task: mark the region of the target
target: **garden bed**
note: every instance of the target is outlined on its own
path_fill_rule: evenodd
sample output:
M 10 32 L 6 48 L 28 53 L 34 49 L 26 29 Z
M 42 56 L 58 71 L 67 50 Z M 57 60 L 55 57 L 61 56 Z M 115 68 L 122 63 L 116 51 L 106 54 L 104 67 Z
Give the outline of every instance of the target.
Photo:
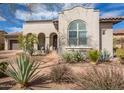
M 83 73 L 85 74 L 87 70 L 93 67 L 102 68 L 104 69 L 107 65 L 108 67 L 110 66 L 114 66 L 118 68 L 124 68 L 124 65 L 121 64 L 116 62 L 112 62 L 97 64 L 97 65 L 85 62 L 86 63 L 76 63 L 70 64 L 72 63 L 59 62 L 59 58 L 57 54 L 55 53 L 51 53 L 53 54 L 49 54 L 46 56 L 34 56 L 33 55 L 32 60 L 34 60 L 41 63 L 39 68 L 37 69 L 40 70 L 40 73 L 37 75 L 41 76 L 41 80 L 37 80 L 32 82 L 30 86 L 25 89 L 34 90 L 34 89 L 41 90 L 45 90 L 43 89 L 52 90 L 60 90 L 65 89 L 63 90 L 80 89 L 84 89 L 82 88 L 81 87 L 76 84 L 78 83 L 57 83 L 50 81 L 52 80 L 46 79 L 48 78 L 47 75 L 49 75 L 51 70 L 51 68 L 52 68 L 58 65 L 65 64 L 73 70 L 73 72 L 77 74 L 78 73 Z M 8 77 L 3 77 L 5 78 L 0 78 L 0 89 L 5 89 L 3 90 L 10 89 L 18 89 L 18 88 L 15 81 L 12 78 Z

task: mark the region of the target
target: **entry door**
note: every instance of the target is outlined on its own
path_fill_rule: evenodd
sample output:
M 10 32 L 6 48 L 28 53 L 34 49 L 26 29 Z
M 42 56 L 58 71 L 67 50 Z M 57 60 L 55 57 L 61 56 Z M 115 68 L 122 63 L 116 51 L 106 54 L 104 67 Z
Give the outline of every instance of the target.
M 57 35 L 54 35 L 53 38 L 53 47 L 56 51 L 57 47 Z

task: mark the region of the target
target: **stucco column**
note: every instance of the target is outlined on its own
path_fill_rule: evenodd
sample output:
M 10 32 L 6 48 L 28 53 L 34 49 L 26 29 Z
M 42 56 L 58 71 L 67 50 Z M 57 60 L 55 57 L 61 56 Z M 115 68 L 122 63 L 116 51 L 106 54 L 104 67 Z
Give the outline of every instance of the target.
M 51 38 L 47 37 L 45 39 L 45 50 L 48 49 L 49 49 L 49 39 Z
M 38 50 L 38 44 L 35 43 L 34 45 L 34 49 L 37 50 Z
M 5 42 L 5 46 L 4 49 L 7 50 L 8 50 L 8 45 L 9 47 L 8 43 L 8 39 L 6 37 L 4 41 Z

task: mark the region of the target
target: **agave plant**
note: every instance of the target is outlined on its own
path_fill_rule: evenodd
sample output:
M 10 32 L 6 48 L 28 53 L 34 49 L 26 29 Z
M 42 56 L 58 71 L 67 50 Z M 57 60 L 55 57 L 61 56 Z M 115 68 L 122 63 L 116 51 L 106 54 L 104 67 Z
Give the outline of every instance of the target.
M 110 59 L 110 53 L 108 51 L 104 50 L 104 51 L 100 53 L 99 60 L 99 62 L 108 62 Z
M 8 63 L 6 62 L 1 62 L 0 65 L 0 78 L 3 77 L 7 76 L 6 75 L 6 74 L 3 73 L 6 71 L 6 70 L 8 66 Z
M 35 63 L 34 61 L 32 62 L 30 62 L 29 57 L 28 57 L 24 55 L 20 55 L 18 59 L 17 57 L 16 65 L 17 63 L 17 67 L 16 67 L 11 64 L 10 65 L 10 66 L 5 73 L 12 78 L 19 84 L 20 84 L 20 86 L 21 88 L 26 87 L 28 86 L 30 81 L 36 78 L 38 73 L 40 72 L 35 70 L 39 69 L 38 68 L 40 64 Z

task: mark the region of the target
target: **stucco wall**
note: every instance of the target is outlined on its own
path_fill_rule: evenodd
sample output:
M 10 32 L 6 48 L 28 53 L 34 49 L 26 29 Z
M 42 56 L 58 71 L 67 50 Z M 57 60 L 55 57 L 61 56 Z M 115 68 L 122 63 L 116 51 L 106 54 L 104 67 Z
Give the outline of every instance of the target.
M 34 33 L 38 35 L 40 33 L 44 33 L 46 37 L 49 37 L 51 33 L 54 33 L 52 32 L 57 33 L 57 30 L 56 30 L 54 25 L 52 21 L 45 22 L 39 21 L 41 22 L 33 22 L 25 23 L 23 27 L 23 33 L 24 35 L 30 33 Z
M 106 49 L 108 51 L 112 54 L 110 55 L 113 55 L 113 36 L 112 23 L 101 23 L 100 26 L 100 28 L 102 32 L 101 35 L 102 33 L 102 50 Z M 105 34 L 103 34 L 103 31 L 105 31 Z
M 75 7 L 75 8 L 61 12 L 60 14 L 59 12 L 59 31 L 60 39 L 63 39 L 61 40 L 60 40 L 60 44 L 61 48 L 65 48 L 64 49 L 68 46 L 68 32 L 67 30 L 70 23 L 75 20 L 80 19 L 86 22 L 86 28 L 87 32 L 88 44 L 87 46 L 99 50 L 99 11 L 97 11 L 93 9 L 88 9 L 80 7 Z M 81 46 L 82 48 L 84 47 L 82 46 Z

